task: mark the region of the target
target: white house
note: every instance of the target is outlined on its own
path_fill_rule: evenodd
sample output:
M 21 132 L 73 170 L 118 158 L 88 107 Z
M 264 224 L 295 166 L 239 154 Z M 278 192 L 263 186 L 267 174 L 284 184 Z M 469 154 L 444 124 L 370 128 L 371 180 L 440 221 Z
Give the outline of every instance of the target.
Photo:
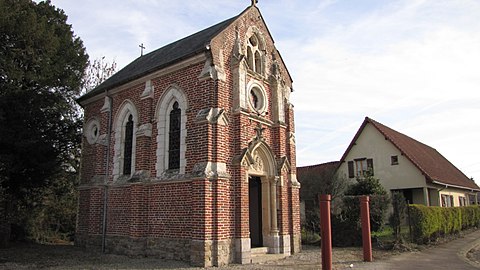
M 350 144 L 341 158 L 338 173 L 353 181 L 356 177 L 362 177 L 367 170 L 371 169 L 374 175 L 387 190 L 394 191 L 402 191 L 407 200 L 411 203 L 432 206 L 461 206 L 468 205 L 476 201 L 476 194 L 480 189 L 476 183 L 465 175 L 437 151 L 433 148 L 371 119 L 366 117 Z

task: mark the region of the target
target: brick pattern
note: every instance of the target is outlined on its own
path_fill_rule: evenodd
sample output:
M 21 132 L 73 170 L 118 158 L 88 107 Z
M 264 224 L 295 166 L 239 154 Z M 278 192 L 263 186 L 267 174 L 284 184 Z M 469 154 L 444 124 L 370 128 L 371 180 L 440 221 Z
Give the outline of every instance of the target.
M 265 142 L 271 148 L 276 160 L 286 157 L 291 166 L 291 171 L 281 171 L 283 183 L 278 185 L 277 198 L 279 209 L 277 218 L 279 234 L 291 238 L 291 247 L 297 244 L 294 238 L 300 231 L 298 188 L 292 187 L 289 174 L 295 174 L 295 146 L 290 137 L 294 132 L 292 105 L 284 104 L 285 123 L 277 122 L 272 111 L 274 101 L 271 86 L 274 79 L 269 73 L 274 63 L 278 63 L 280 76 L 285 87 L 291 87 L 291 81 L 257 8 L 251 7 L 211 41 L 211 56 L 214 64 L 224 72 L 225 80 L 199 80 L 198 76 L 204 67 L 204 62 L 194 63 L 173 72 L 150 79 L 154 90 L 153 98 L 141 96 L 145 88 L 145 81 L 140 80 L 120 91 L 112 91 L 112 132 L 124 100 L 130 100 L 138 112 L 137 128 L 145 124 L 152 124 L 152 136 L 136 136 L 136 153 L 135 172 L 145 172 L 137 179 L 113 180 L 115 133 L 110 134 L 110 147 L 99 144 L 89 145 L 84 138 L 83 145 L 77 235 L 77 244 L 85 246 L 98 244 L 102 229 L 104 187 L 99 185 L 105 181 L 107 148 L 110 156 L 108 177 L 107 240 L 108 250 L 116 253 L 152 255 L 191 261 L 194 265 L 208 266 L 225 264 L 233 261 L 235 239 L 249 238 L 248 168 L 238 163 L 238 158 L 256 136 L 256 129 L 259 121 L 265 129 L 262 134 Z M 185 174 L 166 179 L 156 171 L 158 105 L 163 95 L 173 85 L 182 90 L 187 96 Z M 247 81 L 254 80 L 262 84 L 268 98 L 268 114 L 260 117 L 255 116 L 250 110 L 234 111 L 233 84 L 235 79 L 232 70 L 233 49 L 237 34 L 245 45 L 247 32 L 253 26 L 263 35 L 266 49 L 264 75 L 247 72 Z M 100 120 L 102 134 L 107 134 L 109 112 L 100 112 L 105 100 L 100 98 L 85 105 L 85 122 L 95 116 Z M 202 162 L 225 164 L 228 176 L 203 177 L 190 175 L 195 165 Z M 228 121 L 227 125 L 196 121 L 197 112 L 206 108 L 224 108 Z

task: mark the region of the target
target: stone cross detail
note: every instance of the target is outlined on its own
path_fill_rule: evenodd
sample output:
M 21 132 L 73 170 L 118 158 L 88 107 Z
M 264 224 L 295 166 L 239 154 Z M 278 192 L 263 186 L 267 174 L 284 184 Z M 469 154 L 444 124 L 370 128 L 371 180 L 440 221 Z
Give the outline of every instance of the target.
M 146 47 L 142 44 L 144 43 L 140 44 L 139 46 L 141 49 L 141 56 L 143 56 L 143 51 L 145 48 Z
M 258 0 L 251 0 L 251 6 L 255 6 L 258 2 Z

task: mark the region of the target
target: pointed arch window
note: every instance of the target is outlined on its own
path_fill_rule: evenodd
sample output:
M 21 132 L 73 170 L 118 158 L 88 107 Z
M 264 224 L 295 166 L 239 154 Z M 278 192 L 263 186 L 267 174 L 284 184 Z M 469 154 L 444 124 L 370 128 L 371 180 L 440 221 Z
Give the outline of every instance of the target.
M 138 122 L 138 112 L 133 102 L 126 100 L 121 105 L 118 112 L 115 117 L 114 126 L 114 141 L 113 174 L 114 181 L 118 180 L 121 176 L 129 177 L 135 172 L 136 156 L 136 137 Z
M 168 169 L 170 170 L 179 169 L 180 165 L 180 146 L 181 124 L 181 110 L 179 106 L 178 102 L 174 102 L 172 109 L 170 113 L 169 134 L 168 160 Z
M 247 61 L 249 69 L 253 71 L 254 72 L 261 74 L 263 73 L 263 66 L 262 53 L 260 47 L 259 40 L 258 36 L 254 33 L 255 34 L 252 34 L 248 40 L 247 45 Z
M 123 174 L 126 175 L 130 175 L 132 166 L 132 161 L 133 139 L 133 128 L 134 126 L 133 117 L 130 113 L 128 120 L 125 127 L 124 144 L 123 149 L 124 147 L 124 155 L 123 170 Z
M 186 112 L 188 108 L 187 99 L 185 93 L 177 85 L 171 85 L 166 91 L 159 100 L 156 111 L 157 119 L 157 152 L 156 171 L 157 177 L 169 177 L 173 175 L 185 174 L 185 170 L 187 161 L 186 156 L 187 118 Z

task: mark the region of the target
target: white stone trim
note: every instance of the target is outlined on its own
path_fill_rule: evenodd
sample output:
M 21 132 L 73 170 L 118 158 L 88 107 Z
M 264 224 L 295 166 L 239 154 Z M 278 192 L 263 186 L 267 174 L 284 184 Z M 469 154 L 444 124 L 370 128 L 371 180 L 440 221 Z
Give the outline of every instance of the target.
M 220 65 L 218 66 L 214 64 L 213 65 L 213 60 L 209 57 L 208 57 L 200 74 L 198 77 L 199 80 L 202 81 L 210 79 L 224 81 L 225 83 L 226 79 L 226 75 L 223 66 L 223 50 L 219 50 L 219 61 Z
M 153 100 L 154 94 L 154 85 L 153 87 L 152 82 L 150 79 L 145 82 L 145 88 L 140 97 L 142 99 L 152 98 Z
M 246 101 L 246 102 L 251 110 L 259 114 L 263 114 L 264 112 L 268 111 L 268 105 L 269 103 L 268 96 L 262 83 L 254 79 L 251 79 L 248 83 L 245 89 L 245 93 L 244 95 L 247 100 Z M 253 104 L 250 99 L 250 93 L 254 88 L 257 95 L 257 96 L 260 100 L 261 103 L 259 108 L 255 108 Z
M 143 136 L 150 137 L 152 136 L 152 125 L 151 123 L 147 123 L 142 125 L 137 129 L 136 136 L 139 137 Z
M 220 108 L 204 108 L 206 109 L 201 109 L 197 114 L 194 120 L 198 123 L 209 122 L 207 123 L 212 124 L 216 123 L 222 126 L 228 125 L 229 121 L 228 117 L 227 117 L 224 109 Z
M 130 115 L 132 115 L 133 121 L 134 122 L 133 129 L 133 135 L 137 134 L 139 117 L 138 112 L 133 102 L 129 100 L 125 100 L 120 107 L 115 117 L 114 126 L 114 155 L 113 160 L 114 164 L 113 169 L 113 177 L 115 182 L 122 174 L 124 147 L 124 134 L 125 126 L 127 122 Z M 133 175 L 135 171 L 136 149 L 136 136 L 132 136 L 132 158 L 131 175 Z
M 98 142 L 100 135 L 100 123 L 97 117 L 93 117 L 87 121 L 84 127 L 84 135 L 86 138 L 88 143 L 90 144 L 94 144 Z
M 265 58 L 265 40 L 264 36 L 259 30 L 256 26 L 251 26 L 247 31 L 245 40 L 244 49 L 247 62 L 248 67 L 249 65 L 249 70 L 253 71 L 253 72 L 264 76 L 266 72 L 265 67 L 266 67 Z M 249 40 L 253 35 L 257 41 L 257 45 L 250 44 Z M 252 63 L 248 64 L 249 60 L 248 55 L 249 50 L 253 54 L 251 55 L 252 59 Z M 259 61 L 260 67 L 257 67 L 256 54 L 259 53 Z
M 188 109 L 188 105 L 186 96 L 179 86 L 175 85 L 170 85 L 160 99 L 156 108 L 157 130 L 157 147 L 156 154 L 157 158 L 156 165 L 156 176 L 159 177 L 168 170 L 168 147 L 169 143 L 168 132 L 170 112 L 174 102 L 178 102 L 179 108 L 181 112 L 180 151 L 180 163 L 179 174 L 185 174 L 186 160 L 185 154 L 186 152 L 186 138 L 187 132 L 186 125 L 187 119 L 186 110 Z
M 230 176 L 227 171 L 227 168 L 226 163 L 220 162 L 202 162 L 195 164 L 193 169 L 192 170 L 192 175 L 202 177 L 211 178 L 222 177 L 229 178 Z
M 105 112 L 110 112 L 112 107 L 112 102 L 110 97 L 106 96 L 105 95 L 104 102 L 104 103 L 100 111 L 100 112 L 104 113 Z
M 297 179 L 296 174 L 291 174 L 289 176 L 290 178 L 290 182 L 292 187 L 300 188 L 301 184 L 300 183 Z

